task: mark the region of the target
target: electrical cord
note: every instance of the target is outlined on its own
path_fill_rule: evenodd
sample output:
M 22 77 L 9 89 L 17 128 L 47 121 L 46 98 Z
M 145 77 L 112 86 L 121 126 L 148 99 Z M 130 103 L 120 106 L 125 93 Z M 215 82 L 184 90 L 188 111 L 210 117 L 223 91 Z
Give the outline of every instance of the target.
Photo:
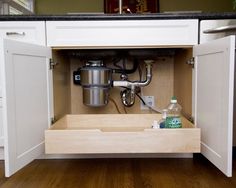
M 138 94 L 136 92 L 136 95 L 144 105 L 147 105 L 143 98 Z
M 151 110 L 157 113 L 162 113 L 162 110 L 160 109 L 156 109 L 146 103 L 144 100 L 139 94 L 135 93 L 137 97 L 141 100 L 141 102 L 145 105 Z
M 142 97 L 137 93 L 134 94 L 139 98 L 141 102 L 145 105 L 151 110 L 157 113 L 162 113 L 162 109 L 156 108 L 154 108 L 146 103 Z M 131 88 L 125 87 L 120 87 L 123 88 L 131 90 L 129 89 Z
M 109 100 L 114 104 L 116 109 L 119 114 L 121 114 L 121 112 L 118 107 L 117 102 L 116 104 L 115 100 L 110 97 L 109 96 Z

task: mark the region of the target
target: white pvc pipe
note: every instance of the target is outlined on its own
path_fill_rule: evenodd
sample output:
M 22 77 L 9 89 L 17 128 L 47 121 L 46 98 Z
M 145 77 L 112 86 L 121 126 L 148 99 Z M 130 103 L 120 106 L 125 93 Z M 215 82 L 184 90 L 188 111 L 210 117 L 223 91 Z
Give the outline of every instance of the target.
M 116 87 L 128 87 L 128 81 L 113 81 L 113 86 Z

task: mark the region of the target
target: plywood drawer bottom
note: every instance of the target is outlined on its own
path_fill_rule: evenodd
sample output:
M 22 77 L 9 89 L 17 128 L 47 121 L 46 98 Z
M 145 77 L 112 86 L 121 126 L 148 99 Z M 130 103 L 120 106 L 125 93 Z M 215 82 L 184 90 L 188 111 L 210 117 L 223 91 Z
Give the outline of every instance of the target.
M 100 154 L 109 153 L 191 153 L 200 152 L 200 129 L 196 128 L 188 121 L 184 118 L 182 118 L 183 128 L 177 129 L 152 129 L 151 126 L 153 121 L 161 118 L 161 116 L 156 114 L 108 114 L 104 115 L 67 115 L 53 125 L 50 129 L 45 131 L 45 146 L 47 154 L 95 154 L 102 153 Z

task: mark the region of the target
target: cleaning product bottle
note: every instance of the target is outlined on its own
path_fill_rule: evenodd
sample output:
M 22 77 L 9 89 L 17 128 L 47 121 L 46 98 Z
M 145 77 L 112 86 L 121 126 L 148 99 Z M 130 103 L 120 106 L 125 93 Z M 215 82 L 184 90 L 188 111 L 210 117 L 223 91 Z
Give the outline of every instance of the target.
M 167 109 L 163 109 L 162 112 L 162 119 L 160 119 L 158 123 L 160 128 L 165 128 L 165 124 L 168 110 Z
M 177 100 L 175 96 L 174 95 L 171 99 L 170 103 L 167 107 L 167 115 L 165 123 L 165 128 L 180 128 L 182 127 L 181 116 L 181 112 L 182 108 L 177 102 Z
M 165 128 L 165 123 L 167 115 L 167 111 L 169 111 L 167 109 L 163 109 L 162 112 L 162 117 L 159 121 L 155 120 L 153 121 L 152 128 L 154 129 Z

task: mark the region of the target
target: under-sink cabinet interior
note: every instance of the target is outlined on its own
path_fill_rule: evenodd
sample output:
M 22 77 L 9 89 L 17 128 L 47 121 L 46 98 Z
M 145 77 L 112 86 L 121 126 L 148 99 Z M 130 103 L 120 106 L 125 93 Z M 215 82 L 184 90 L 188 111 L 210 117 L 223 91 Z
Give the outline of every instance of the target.
M 55 49 L 52 50 L 53 62 L 56 64 L 53 69 L 53 83 L 54 119 L 55 123 L 49 130 L 45 131 L 45 143 L 46 153 L 50 154 L 95 153 L 189 153 L 200 152 L 200 129 L 190 122 L 192 115 L 192 66 L 186 63 L 192 56 L 192 48 L 177 48 L 175 49 L 117 49 L 111 50 Z M 111 87 L 109 94 L 109 101 L 107 105 L 100 107 L 94 107 L 83 105 L 83 94 L 82 87 L 74 84 L 73 72 L 84 66 L 88 60 L 98 59 L 103 61 L 106 67 L 113 67 L 126 66 L 127 69 L 132 69 L 132 61 L 138 58 L 138 69 L 133 73 L 128 75 L 128 79 L 132 81 L 144 80 L 146 72 L 144 64 L 145 60 L 152 60 L 152 78 L 150 84 L 142 88 L 137 92 L 140 97 L 147 96 L 154 96 L 154 108 L 163 109 L 168 105 L 172 96 L 176 96 L 178 102 L 182 107 L 182 119 L 183 127 L 178 129 L 152 129 L 152 123 L 161 119 L 161 115 L 150 109 L 141 109 L 141 105 L 142 101 L 136 95 L 134 104 L 130 108 L 122 104 L 121 97 L 121 93 L 124 87 Z M 112 80 L 120 80 L 120 74 L 112 74 Z
M 155 106 L 164 109 L 168 104 L 172 96 L 176 96 L 183 109 L 183 113 L 188 117 L 192 117 L 192 66 L 186 63 L 192 58 L 192 49 L 180 49 L 154 49 L 154 50 L 149 49 L 151 52 L 153 51 L 152 56 L 144 58 L 154 59 L 152 67 L 152 79 L 149 85 L 142 88 L 142 95 L 149 96 L 154 96 Z M 114 114 L 118 113 L 113 102 L 111 101 L 106 105 L 102 107 L 89 107 L 83 104 L 82 95 L 82 87 L 78 86 L 73 83 L 73 72 L 77 70 L 80 67 L 84 66 L 87 60 L 85 59 L 91 59 L 95 57 L 86 57 L 81 60 L 79 56 L 84 50 L 58 50 L 53 49 L 53 62 L 56 64 L 53 69 L 53 85 L 54 107 L 54 115 L 57 120 L 67 114 Z M 126 114 L 120 99 L 120 92 L 123 87 L 114 87 L 111 88 L 109 97 L 115 100 L 122 114 Z M 131 108 L 127 107 L 125 108 L 128 114 L 141 114 L 152 113 L 152 110 L 140 110 L 140 100 L 136 97 L 135 103 Z M 134 73 L 129 75 L 129 80 L 135 81 L 141 79 L 137 69 Z M 142 56 L 139 61 L 139 64 L 142 70 L 143 79 L 145 79 L 145 68 L 143 58 Z M 112 62 L 109 57 L 105 62 L 107 67 L 113 67 Z M 112 80 L 120 80 L 120 74 L 113 74 L 115 78 Z M 128 60 L 127 66 L 132 66 L 132 62 Z M 88 54 L 90 50 L 86 50 L 86 54 Z M 139 50 L 133 50 L 140 54 Z M 95 51 L 91 50 L 91 54 Z M 156 54 L 155 60 L 153 56 Z M 142 49 L 148 51 L 147 49 Z

